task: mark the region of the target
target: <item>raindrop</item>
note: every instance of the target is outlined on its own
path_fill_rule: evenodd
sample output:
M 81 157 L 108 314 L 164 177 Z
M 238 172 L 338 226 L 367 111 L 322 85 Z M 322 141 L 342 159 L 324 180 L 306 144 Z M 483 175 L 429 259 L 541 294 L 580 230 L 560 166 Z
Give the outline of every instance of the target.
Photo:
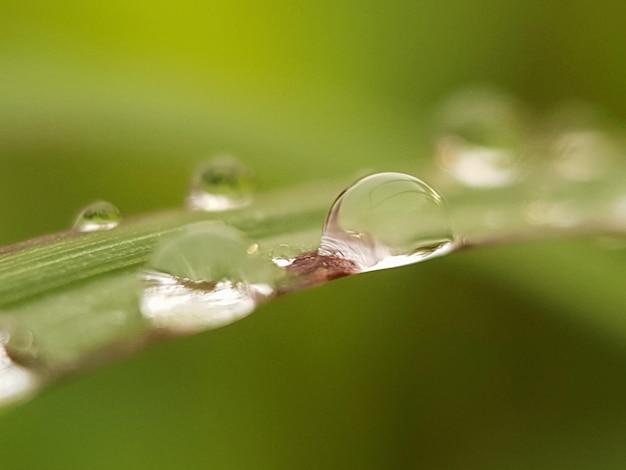
M 143 276 L 144 283 L 140 307 L 144 316 L 153 322 L 155 326 L 169 329 L 174 332 L 189 333 L 224 326 L 248 315 L 255 309 L 258 303 L 273 295 L 274 265 L 260 255 L 258 248 L 245 239 L 244 235 L 234 228 L 214 222 L 203 222 L 188 226 L 175 236 L 165 242 L 155 251 Z
M 333 204 L 327 218 L 318 252 L 319 256 L 338 257 L 352 261 L 363 272 L 406 265 L 448 253 L 453 247 L 454 237 L 446 204 L 441 195 L 424 182 L 410 175 L 399 173 L 380 173 L 363 178 L 344 191 Z
M 6 347 L 9 340 L 9 333 L 0 330 L 0 407 L 8 405 L 29 398 L 39 386 L 39 379 L 32 371 L 15 363 L 11 358 L 7 352 Z
M 104 201 L 99 201 L 89 205 L 83 209 L 76 219 L 74 224 L 74 228 L 82 232 L 89 232 L 109 230 L 118 226 L 122 219 L 119 210 L 113 205 Z
M 509 185 L 518 181 L 523 175 L 522 167 L 523 159 L 520 151 L 524 128 L 521 117 L 523 113 L 518 103 L 505 94 L 488 89 L 470 89 L 455 94 L 446 101 L 439 111 L 436 118 L 436 153 L 438 165 L 457 181 L 466 186 L 477 188 L 495 188 Z
M 252 171 L 235 158 L 231 157 L 216 157 L 197 169 L 193 177 L 187 201 L 188 208 L 194 210 L 212 212 L 222 211 L 244 207 L 252 201 L 255 179 Z

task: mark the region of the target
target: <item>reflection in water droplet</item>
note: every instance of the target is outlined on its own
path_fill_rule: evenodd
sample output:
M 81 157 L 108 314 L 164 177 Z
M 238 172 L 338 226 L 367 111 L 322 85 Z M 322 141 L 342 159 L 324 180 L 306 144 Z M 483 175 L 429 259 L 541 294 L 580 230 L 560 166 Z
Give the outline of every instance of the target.
M 389 268 L 413 263 L 449 252 L 452 248 L 454 238 L 449 214 L 444 200 L 436 191 L 422 181 L 412 176 L 400 173 L 380 173 L 363 178 L 342 193 L 334 203 L 327 218 L 318 252 L 322 256 L 340 257 L 352 261 L 363 271 Z
M 444 103 L 435 119 L 437 160 L 440 167 L 460 183 L 474 188 L 492 188 L 506 186 L 519 180 L 523 175 L 522 167 L 521 144 L 525 128 L 521 117 L 524 113 L 517 102 L 505 94 L 489 89 L 476 88 L 463 91 L 452 96 Z
M 26 399 L 31 396 L 39 385 L 39 381 L 36 375 L 30 370 L 15 363 L 7 353 L 6 348 L 9 338 L 9 334 L 5 332 L 0 331 L 0 406 L 4 406 L 19 401 Z
M 242 207 L 248 205 L 252 200 L 255 179 L 253 173 L 238 160 L 232 157 L 218 157 L 211 160 L 201 167 L 194 173 L 187 201 L 188 209 L 210 212 L 228 210 Z
M 237 229 L 216 223 L 202 222 L 188 227 L 180 234 L 166 241 L 154 252 L 147 271 L 143 275 L 144 285 L 140 307 L 144 316 L 152 321 L 155 326 L 166 328 L 179 333 L 189 333 L 219 327 L 233 322 L 251 313 L 258 303 L 273 295 L 274 268 L 272 264 L 259 255 L 258 249 L 249 254 L 248 250 L 252 245 Z
M 119 210 L 113 205 L 104 201 L 100 201 L 91 204 L 81 211 L 74 224 L 74 228 L 82 232 L 88 232 L 108 230 L 112 229 L 119 225 L 122 219 Z

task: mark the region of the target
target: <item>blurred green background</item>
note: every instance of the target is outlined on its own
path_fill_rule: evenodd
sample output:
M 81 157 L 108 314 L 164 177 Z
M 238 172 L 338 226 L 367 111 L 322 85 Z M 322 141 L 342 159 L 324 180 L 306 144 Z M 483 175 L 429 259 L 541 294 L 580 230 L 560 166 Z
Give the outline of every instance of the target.
M 233 326 L 155 347 L 134 357 L 59 386 L 0 417 L 0 458 L 2 468 L 125 468 L 432 468 L 485 469 L 626 468 L 626 295 L 624 291 L 625 250 L 605 251 L 594 242 L 552 241 L 462 253 L 416 266 L 359 276 L 275 301 Z M 392 170 L 430 158 L 421 139 L 433 107 L 461 85 L 488 81 L 511 91 L 536 110 L 546 109 L 562 99 L 582 98 L 622 120 L 626 117 L 625 2 L 511 0 L 443 1 L 243 2 L 19 2 L 7 0 L 0 7 L 0 241 L 4 244 L 68 227 L 80 207 L 101 197 L 116 203 L 126 215 L 182 204 L 190 172 L 198 162 L 220 151 L 235 154 L 255 168 L 264 190 L 322 178 L 345 177 L 365 168 Z

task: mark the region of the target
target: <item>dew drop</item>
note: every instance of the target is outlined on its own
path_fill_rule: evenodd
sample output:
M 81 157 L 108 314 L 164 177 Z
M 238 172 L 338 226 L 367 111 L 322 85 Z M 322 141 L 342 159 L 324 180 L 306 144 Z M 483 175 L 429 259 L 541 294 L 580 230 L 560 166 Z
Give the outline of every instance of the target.
M 144 316 L 156 326 L 180 333 L 190 333 L 224 326 L 248 315 L 255 309 L 258 303 L 272 296 L 275 271 L 275 267 L 260 255 L 258 248 L 247 240 L 242 233 L 231 227 L 213 222 L 203 222 L 188 226 L 180 233 L 165 242 L 155 251 L 143 276 L 144 285 L 141 298 L 140 308 Z
M 318 255 L 343 258 L 352 261 L 362 272 L 401 266 L 448 253 L 453 247 L 454 237 L 446 204 L 441 195 L 424 182 L 410 175 L 399 173 L 380 173 L 363 178 L 344 191 L 333 204 L 328 215 L 318 251 Z
M 523 113 L 517 102 L 505 94 L 493 90 L 480 88 L 462 91 L 450 97 L 439 110 L 436 119 L 436 153 L 438 166 L 458 182 L 469 187 L 480 188 L 494 188 L 506 186 L 516 182 L 523 176 L 523 158 L 520 150 L 524 127 L 521 117 Z
M 39 386 L 39 380 L 36 374 L 28 369 L 15 363 L 7 353 L 6 346 L 9 340 L 9 333 L 0 331 L 0 407 L 24 400 L 30 397 Z
M 98 201 L 88 206 L 80 212 L 74 224 L 74 228 L 82 232 L 89 232 L 109 230 L 118 226 L 122 219 L 119 210 L 113 205 L 104 201 Z
M 215 157 L 198 168 L 193 177 L 187 200 L 188 209 L 202 211 L 213 212 L 229 210 L 244 207 L 252 201 L 255 179 L 251 170 L 234 157 Z

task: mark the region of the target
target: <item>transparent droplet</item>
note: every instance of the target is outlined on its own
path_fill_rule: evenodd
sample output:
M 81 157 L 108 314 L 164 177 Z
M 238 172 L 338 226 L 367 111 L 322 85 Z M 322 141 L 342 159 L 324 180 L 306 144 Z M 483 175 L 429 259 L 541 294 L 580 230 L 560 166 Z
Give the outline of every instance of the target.
M 119 225 L 122 219 L 119 210 L 113 205 L 104 201 L 98 201 L 88 206 L 82 210 L 75 221 L 74 228 L 82 232 L 88 232 L 108 230 L 112 229 Z
M 363 178 L 343 192 L 332 206 L 326 221 L 318 253 L 323 256 L 332 256 L 344 258 L 353 262 L 363 271 L 368 271 L 406 265 L 447 253 L 452 249 L 454 239 L 450 218 L 445 201 L 435 190 L 422 181 L 410 175 L 399 173 L 380 173 Z
M 177 235 L 166 241 L 155 251 L 143 276 L 144 283 L 140 307 L 143 314 L 157 326 L 183 333 L 215 328 L 229 324 L 251 313 L 258 303 L 273 295 L 274 266 L 260 255 L 258 249 L 249 250 L 252 245 L 237 229 L 214 222 L 202 222 L 188 227 Z
M 462 91 L 450 97 L 442 106 L 435 118 L 435 137 L 437 162 L 440 167 L 457 181 L 467 186 L 478 188 L 493 188 L 506 186 L 518 181 L 523 175 L 522 141 L 525 131 L 522 117 L 524 113 L 517 102 L 507 95 L 490 89 L 481 88 Z
M 7 353 L 6 346 L 9 340 L 9 333 L 0 331 L 0 407 L 13 403 L 27 399 L 35 392 L 39 385 L 40 381 L 36 374 L 27 368 L 16 364 Z
M 252 200 L 255 183 L 254 175 L 250 169 L 233 157 L 216 157 L 198 168 L 193 177 L 187 201 L 188 209 L 212 212 L 217 211 L 223 211 L 243 207 L 249 204 Z

